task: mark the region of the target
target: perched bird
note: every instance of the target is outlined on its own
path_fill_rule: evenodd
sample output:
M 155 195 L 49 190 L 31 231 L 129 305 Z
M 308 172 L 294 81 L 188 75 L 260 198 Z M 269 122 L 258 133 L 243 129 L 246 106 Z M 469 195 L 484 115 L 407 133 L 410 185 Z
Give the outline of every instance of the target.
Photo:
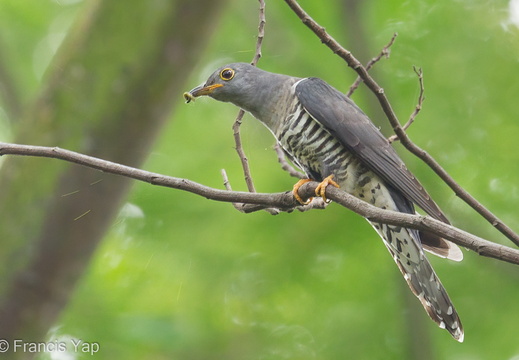
M 245 63 L 233 63 L 217 69 L 205 83 L 183 94 L 187 102 L 205 95 L 224 102 L 229 102 L 250 113 L 269 129 L 292 161 L 305 172 L 309 179 L 322 182 L 317 195 L 323 196 L 326 185 L 331 184 L 377 207 L 415 215 L 414 203 L 432 217 L 448 224 L 448 220 L 419 182 L 407 168 L 388 141 L 369 119 L 352 100 L 319 78 L 300 78 L 267 72 Z M 458 261 L 463 260 L 462 252 L 456 245 L 430 233 L 374 222 L 370 223 L 381 237 L 412 291 L 418 298 L 429 315 L 440 327 L 445 329 L 459 342 L 463 341 L 464 333 L 459 317 L 448 295 L 424 253 L 424 249 L 438 256 Z M 297 190 L 299 182 L 294 189 L 294 196 L 301 202 Z

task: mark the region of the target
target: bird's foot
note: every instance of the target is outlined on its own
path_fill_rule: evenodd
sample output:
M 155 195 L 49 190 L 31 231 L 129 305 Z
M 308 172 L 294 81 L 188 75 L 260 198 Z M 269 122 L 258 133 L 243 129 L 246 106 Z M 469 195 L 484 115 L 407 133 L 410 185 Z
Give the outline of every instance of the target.
M 300 179 L 293 187 L 293 191 L 292 189 L 293 195 L 300 204 L 305 205 L 309 204 L 312 200 L 312 198 L 310 198 L 306 201 L 303 200 L 298 193 L 299 188 L 304 185 L 304 184 L 313 181 L 310 179 Z
M 334 187 L 340 188 L 340 185 L 336 183 L 333 179 L 334 175 L 331 175 L 327 177 L 316 187 L 315 192 L 316 196 L 321 197 L 325 203 L 329 202 L 325 196 L 326 188 L 329 185 L 336 186 Z M 305 184 L 312 181 L 311 179 L 300 179 L 293 187 L 293 194 L 296 199 L 300 204 L 305 205 L 309 204 L 313 200 L 310 198 L 306 201 L 303 200 L 298 193 L 299 188 Z
M 331 185 L 340 188 L 340 185 L 333 180 L 334 175 L 332 174 L 324 179 L 320 184 L 316 187 L 315 192 L 316 195 L 321 197 L 326 203 L 329 202 L 325 195 L 327 185 Z

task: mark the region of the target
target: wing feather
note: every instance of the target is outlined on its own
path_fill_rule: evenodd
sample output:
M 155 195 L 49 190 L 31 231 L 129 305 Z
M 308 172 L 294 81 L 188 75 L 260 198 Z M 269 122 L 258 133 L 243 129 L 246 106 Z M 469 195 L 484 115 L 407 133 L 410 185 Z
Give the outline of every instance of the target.
M 392 187 L 421 208 L 429 215 L 448 224 L 448 220 L 420 183 L 405 165 L 389 142 L 371 121 L 353 101 L 337 90 L 319 78 L 308 78 L 298 82 L 295 88 L 296 94 L 306 111 L 319 122 L 347 148 L 360 158 L 362 162 L 388 183 Z

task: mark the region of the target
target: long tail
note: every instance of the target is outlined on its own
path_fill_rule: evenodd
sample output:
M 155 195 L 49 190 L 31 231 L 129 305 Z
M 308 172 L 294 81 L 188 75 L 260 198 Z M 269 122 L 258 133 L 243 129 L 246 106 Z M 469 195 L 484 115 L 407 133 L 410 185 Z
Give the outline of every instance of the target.
M 446 329 L 457 341 L 463 342 L 464 336 L 463 328 L 458 315 L 446 291 L 425 255 L 419 240 L 419 232 L 396 226 L 376 223 L 371 223 L 380 235 L 412 291 L 416 295 L 431 318 L 434 321 L 442 328 Z

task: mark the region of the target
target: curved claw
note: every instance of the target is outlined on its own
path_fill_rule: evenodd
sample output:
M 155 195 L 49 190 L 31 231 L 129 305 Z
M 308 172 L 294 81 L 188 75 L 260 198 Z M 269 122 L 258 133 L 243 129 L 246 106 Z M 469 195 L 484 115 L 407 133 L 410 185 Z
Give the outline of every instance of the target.
M 336 186 L 334 187 L 340 188 L 340 185 L 336 183 L 333 179 L 334 175 L 332 174 L 324 179 L 316 188 L 315 191 L 316 196 L 320 196 L 325 202 L 329 202 L 325 196 L 326 188 L 329 185 Z
M 293 194 L 296 199 L 300 204 L 305 205 L 309 204 L 311 202 L 312 198 L 308 199 L 306 202 L 302 199 L 298 193 L 299 188 L 306 183 L 313 181 L 310 179 L 300 179 L 293 187 L 293 191 L 292 189 Z

